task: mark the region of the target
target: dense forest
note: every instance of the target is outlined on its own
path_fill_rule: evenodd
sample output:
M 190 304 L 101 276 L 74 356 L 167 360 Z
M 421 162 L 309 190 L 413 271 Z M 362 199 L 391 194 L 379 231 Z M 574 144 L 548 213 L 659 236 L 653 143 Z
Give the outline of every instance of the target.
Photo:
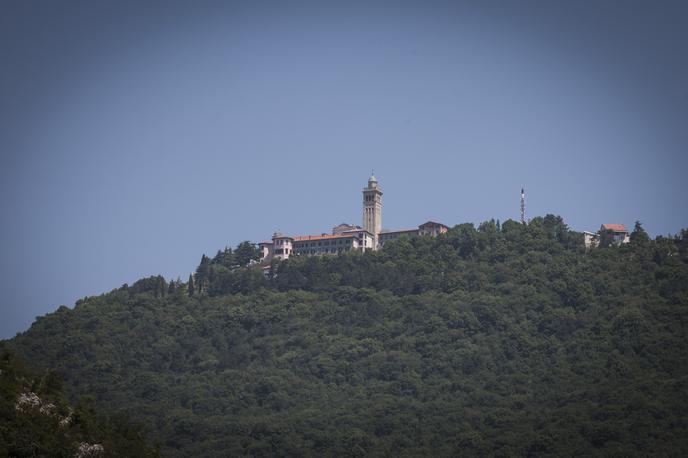
M 546 215 L 523 225 L 513 221 L 458 225 L 439 237 L 399 238 L 380 251 L 293 259 L 273 264 L 265 276 L 261 267 L 242 267 L 257 256 L 250 242 L 205 257 L 186 283 L 153 276 L 96 297 L 88 297 L 37 320 L 29 330 L 4 343 L 26 361 L 62 374 L 71 399 L 91 395 L 97 408 L 144 423 L 165 456 L 670 456 L 688 456 L 688 233 L 651 239 L 638 222 L 628 245 L 585 250 L 581 234 L 570 230 L 559 216 Z
M 55 371 L 47 370 L 37 374 L 28 370 L 12 352 L 0 346 L 0 456 L 17 457 L 73 457 L 82 458 L 95 456 L 102 457 L 160 457 L 158 450 L 147 443 L 140 424 L 132 422 L 126 414 L 108 417 L 99 412 L 92 397 L 83 397 L 74 405 L 70 404 L 64 392 L 62 379 Z

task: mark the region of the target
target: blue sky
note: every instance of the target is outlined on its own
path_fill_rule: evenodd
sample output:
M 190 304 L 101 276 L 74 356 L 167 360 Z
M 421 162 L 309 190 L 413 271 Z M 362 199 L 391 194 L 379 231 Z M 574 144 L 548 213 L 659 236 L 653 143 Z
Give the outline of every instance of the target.
M 151 274 L 186 278 L 204 254 L 244 240 L 260 241 L 277 229 L 290 234 L 322 233 L 342 221 L 361 224 L 361 192 L 372 167 L 384 192 L 383 227 L 408 228 L 430 219 L 449 224 L 518 217 L 520 187 L 526 187 L 528 216 L 559 213 L 574 230 L 596 230 L 602 222 L 628 225 L 639 219 L 652 235 L 676 233 L 688 225 L 684 183 L 688 166 L 688 9 L 683 2 L 612 1 L 606 2 L 164 2 L 32 2 L 4 0 L 0 17 L 0 184 L 1 196 L 0 339 L 26 329 L 35 318 L 87 295 L 96 295 Z

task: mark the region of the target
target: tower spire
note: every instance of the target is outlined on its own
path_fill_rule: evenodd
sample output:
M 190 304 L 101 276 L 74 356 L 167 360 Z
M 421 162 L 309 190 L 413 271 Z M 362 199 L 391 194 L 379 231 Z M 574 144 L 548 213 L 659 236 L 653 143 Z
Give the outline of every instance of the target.
M 520 208 L 520 214 L 521 222 L 522 224 L 526 224 L 525 213 L 525 197 L 524 188 L 521 189 Z

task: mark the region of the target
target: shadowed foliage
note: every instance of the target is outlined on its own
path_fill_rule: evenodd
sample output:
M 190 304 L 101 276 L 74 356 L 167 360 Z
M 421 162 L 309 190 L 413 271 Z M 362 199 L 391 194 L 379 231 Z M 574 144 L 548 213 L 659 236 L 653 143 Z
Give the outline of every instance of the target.
M 157 276 L 78 302 L 73 310 L 63 307 L 39 320 L 8 344 L 31 363 L 61 371 L 71 395 L 90 394 L 99 408 L 126 413 L 149 426 L 167 456 L 649 456 L 688 456 L 688 308 L 688 233 L 650 240 L 638 223 L 632 243 L 625 246 L 584 251 L 581 234 L 569 230 L 560 217 L 548 215 L 523 225 L 513 221 L 458 225 L 440 237 L 401 238 L 387 244 L 383 251 L 293 259 L 274 265 L 269 278 L 259 268 L 234 266 L 239 252 L 243 261 L 255 257 L 249 246 L 221 252 L 213 259 L 204 256 L 195 274 L 192 295 L 187 284 L 176 281 L 171 287 Z
M 92 397 L 81 398 L 72 406 L 65 397 L 62 378 L 54 371 L 45 371 L 41 374 L 33 373 L 26 369 L 16 356 L 2 345 L 0 349 L 0 456 L 19 457 L 84 457 L 88 456 L 111 457 L 156 457 L 160 454 L 146 442 L 140 425 L 132 422 L 126 414 L 107 417 L 98 412 Z

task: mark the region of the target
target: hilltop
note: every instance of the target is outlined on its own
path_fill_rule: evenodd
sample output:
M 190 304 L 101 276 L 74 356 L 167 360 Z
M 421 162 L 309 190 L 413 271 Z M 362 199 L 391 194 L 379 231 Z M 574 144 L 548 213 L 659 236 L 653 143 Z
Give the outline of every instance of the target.
M 144 279 L 39 318 L 30 329 L 5 343 L 30 363 L 62 373 L 70 396 L 93 395 L 99 408 L 127 414 L 147 425 L 166 456 L 513 456 L 518 455 L 679 456 L 688 454 L 688 340 L 688 233 L 651 240 L 638 223 L 628 245 L 586 251 L 582 234 L 569 230 L 561 218 L 549 215 L 523 225 L 512 221 L 457 225 L 438 237 L 403 237 L 387 242 L 382 251 L 352 252 L 332 256 L 296 257 L 272 264 L 266 277 L 260 267 L 236 268 L 238 256 L 247 261 L 254 256 L 248 245 L 204 259 L 189 283 L 167 282 L 161 276 Z

